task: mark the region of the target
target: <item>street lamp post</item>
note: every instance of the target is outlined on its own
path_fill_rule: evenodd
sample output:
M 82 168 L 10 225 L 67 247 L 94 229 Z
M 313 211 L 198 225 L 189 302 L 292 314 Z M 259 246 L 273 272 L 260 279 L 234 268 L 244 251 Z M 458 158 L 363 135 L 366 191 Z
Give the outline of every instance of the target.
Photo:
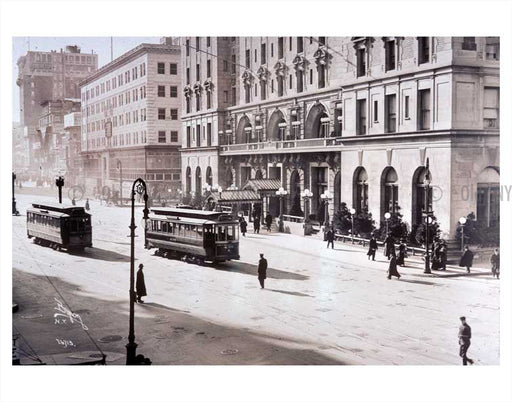
M 135 274 L 134 269 L 134 262 L 135 258 L 134 253 L 135 229 L 136 229 L 134 214 L 135 194 L 143 195 L 144 203 L 145 204 L 143 212 L 144 213 L 145 227 L 148 217 L 148 196 L 146 184 L 144 180 L 139 178 L 133 182 L 131 193 L 131 223 L 129 227 L 130 229 L 131 244 L 130 265 L 130 304 L 129 329 L 128 344 L 126 345 L 127 353 L 126 365 L 132 365 L 136 364 L 136 352 L 137 344 L 135 343 L 134 322 L 134 307 L 136 295 L 134 288 L 134 278 Z
M 276 195 L 279 197 L 280 201 L 280 207 L 279 226 L 279 232 L 284 232 L 283 212 L 284 207 L 283 209 L 284 197 L 289 193 L 282 187 L 281 187 L 276 191 Z
M 426 224 L 425 237 L 425 247 L 426 251 L 425 258 L 425 264 L 424 273 L 429 274 L 431 273 L 430 264 L 429 241 L 429 227 L 433 211 L 430 211 L 429 194 L 430 191 L 431 177 L 429 169 L 429 158 L 427 158 L 426 163 L 426 170 L 424 180 L 424 187 L 425 199 L 424 203 L 425 207 L 425 220 Z
M 117 169 L 119 169 L 120 173 L 120 203 L 122 206 L 123 202 L 123 185 L 122 168 L 122 164 L 121 160 L 117 159 Z
M 56 180 L 56 182 L 55 183 L 58 188 L 59 199 L 59 203 L 62 203 L 62 188 L 64 185 L 64 178 L 61 176 L 59 176 Z
M 323 194 L 321 194 L 321 198 L 324 202 L 324 226 L 328 226 L 329 224 L 329 214 L 328 210 L 329 204 L 330 199 L 332 199 L 332 196 L 329 190 L 325 190 Z
M 388 235 L 388 224 L 390 217 L 391 219 L 391 214 L 388 212 L 387 211 L 384 215 L 386 223 L 386 238 Z
M 12 192 L 13 196 L 12 201 L 12 215 L 19 215 L 19 213 L 16 206 L 15 193 L 15 185 L 16 175 L 13 171 L 12 173 Z
M 350 209 L 351 219 L 351 229 L 352 245 L 354 242 L 354 216 L 356 212 L 357 211 L 353 208 Z
M 461 226 L 461 251 L 465 250 L 464 249 L 464 228 L 467 221 L 467 218 L 465 217 L 461 217 L 459 220 L 459 222 Z
M 313 193 L 308 189 L 304 189 L 301 193 L 301 197 L 303 198 L 304 202 L 304 235 L 306 235 L 310 233 L 308 226 L 309 220 L 309 204 L 311 197 L 312 199 Z

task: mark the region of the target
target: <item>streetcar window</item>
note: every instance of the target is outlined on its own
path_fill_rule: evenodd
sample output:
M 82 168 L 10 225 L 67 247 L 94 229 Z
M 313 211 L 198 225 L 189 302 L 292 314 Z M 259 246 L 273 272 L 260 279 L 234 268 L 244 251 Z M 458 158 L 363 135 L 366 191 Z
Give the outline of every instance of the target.
M 202 240 L 203 236 L 203 228 L 202 226 L 198 226 L 197 229 L 198 238 L 201 238 Z
M 226 226 L 217 226 L 217 233 L 216 240 L 219 241 L 226 241 L 226 237 L 227 235 L 226 230 Z
M 166 222 L 162 222 L 162 232 L 168 232 L 168 223 Z
M 227 239 L 230 240 L 236 240 L 237 231 L 236 230 L 235 226 L 228 226 L 227 228 L 228 232 Z

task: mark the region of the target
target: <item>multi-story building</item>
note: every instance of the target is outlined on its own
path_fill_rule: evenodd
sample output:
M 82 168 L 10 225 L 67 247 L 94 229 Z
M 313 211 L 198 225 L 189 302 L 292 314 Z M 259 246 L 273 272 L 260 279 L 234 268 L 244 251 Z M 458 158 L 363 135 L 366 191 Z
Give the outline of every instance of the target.
M 129 197 L 132 182 L 140 177 L 147 181 L 151 198 L 175 196 L 181 182 L 179 149 L 181 128 L 179 123 L 181 97 L 179 89 L 181 83 L 180 54 L 180 47 L 167 42 L 160 44 L 141 44 L 98 70 L 80 83 L 82 103 L 82 147 L 84 183 L 88 191 L 96 190 L 107 195 L 120 190 L 121 183 L 123 196 Z
M 76 46 L 67 46 L 65 51 L 28 51 L 26 55 L 19 58 L 17 62 L 18 68 L 17 84 L 20 89 L 20 123 L 26 133 L 25 141 L 29 142 L 28 147 L 30 151 L 30 165 L 34 171 L 39 171 L 38 162 L 33 160 L 34 154 L 34 149 L 41 149 L 40 139 L 36 134 L 39 120 L 44 108 L 42 103 L 55 100 L 62 100 L 66 98 L 79 98 L 80 94 L 78 82 L 98 69 L 98 55 L 91 53 L 81 53 L 80 48 Z
M 218 184 L 217 178 L 219 174 L 218 157 L 219 135 L 225 125 L 224 117 L 226 108 L 236 103 L 238 99 L 238 38 L 232 37 L 186 37 L 181 39 L 182 43 L 182 66 L 183 88 L 182 111 L 182 129 L 183 137 L 181 153 L 183 185 L 184 194 L 190 198 L 201 196 L 204 192 L 204 187 Z
M 358 210 L 369 210 L 377 222 L 383 221 L 385 212 L 400 212 L 410 228 L 421 222 L 425 202 L 424 181 L 426 160 L 430 161 L 431 185 L 434 191 L 427 198 L 446 236 L 454 236 L 458 218 L 474 211 L 478 220 L 489 226 L 496 224 L 499 216 L 499 38 L 477 37 L 250 37 L 237 39 L 237 54 L 239 95 L 236 101 L 219 114 L 219 131 L 212 136 L 222 134 L 218 151 L 218 176 L 212 180 L 225 187 L 234 186 L 242 189 L 249 179 L 277 180 L 288 192 L 285 207 L 285 214 L 300 216 L 304 214 L 304 201 L 299 194 L 305 189 L 312 190 L 311 210 L 321 221 L 326 203 L 320 196 L 327 190 L 334 195 L 328 205 L 330 217 L 342 202 Z M 275 216 L 279 213 L 278 199 L 267 195 L 263 207 Z M 195 186 L 193 173 L 190 188 Z
M 13 167 L 14 171 L 19 172 L 21 171 L 26 172 L 29 166 L 29 153 L 27 135 L 25 128 L 17 122 L 13 122 L 12 133 L 12 143 Z
M 68 113 L 80 112 L 80 99 L 72 99 L 66 98 L 61 100 L 49 101 L 41 102 L 42 110 L 36 130 L 36 140 L 33 145 L 33 161 L 39 168 L 39 174 L 44 178 L 49 179 L 56 175 L 67 175 L 68 171 L 67 166 L 67 135 L 65 131 L 64 118 Z

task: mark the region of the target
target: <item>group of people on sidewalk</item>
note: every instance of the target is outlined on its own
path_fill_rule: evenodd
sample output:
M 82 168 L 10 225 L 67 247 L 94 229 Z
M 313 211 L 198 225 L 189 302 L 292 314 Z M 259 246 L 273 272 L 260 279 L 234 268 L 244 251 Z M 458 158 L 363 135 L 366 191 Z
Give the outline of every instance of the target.
M 253 213 L 253 229 L 255 234 L 260 234 L 261 219 L 259 213 Z M 245 215 L 240 215 L 239 218 L 240 231 L 243 237 L 246 236 L 248 224 L 244 216 Z M 269 213 L 265 217 L 265 225 L 267 232 L 271 232 L 271 229 L 273 220 L 273 216 Z

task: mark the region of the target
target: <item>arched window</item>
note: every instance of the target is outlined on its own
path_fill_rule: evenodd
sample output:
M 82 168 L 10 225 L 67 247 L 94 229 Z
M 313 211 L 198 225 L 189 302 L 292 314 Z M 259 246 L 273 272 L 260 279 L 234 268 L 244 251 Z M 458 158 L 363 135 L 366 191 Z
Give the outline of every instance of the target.
M 425 167 L 418 167 L 413 176 L 413 181 L 412 186 L 413 190 L 412 195 L 412 217 L 411 222 L 418 225 L 423 222 L 423 215 L 422 215 L 425 210 L 425 199 L 426 195 L 424 182 L 426 173 L 427 171 Z M 428 210 L 432 212 L 432 188 L 430 188 L 428 196 Z M 430 178 L 432 181 L 432 176 L 430 172 Z
M 381 185 L 381 212 L 382 220 L 385 213 L 389 212 L 393 214 L 398 212 L 398 177 L 395 169 L 391 167 L 387 167 L 383 172 L 382 176 Z
M 247 116 L 243 116 L 240 120 L 237 127 L 236 134 L 236 143 L 249 143 L 251 138 L 252 130 L 252 126 L 248 117 Z
M 212 186 L 213 180 L 212 174 L 212 170 L 210 166 L 208 166 L 206 170 L 206 179 L 205 179 L 207 184 L 211 186 Z
M 364 167 L 358 167 L 354 173 L 353 186 L 353 205 L 357 212 L 360 212 L 368 209 L 368 176 L 366 171 Z
M 191 169 L 189 165 L 186 170 L 186 185 L 185 192 L 186 194 L 190 194 L 191 190 Z
M 500 217 L 499 211 L 500 193 L 500 186 L 499 188 L 500 178 L 498 167 L 489 166 L 480 173 L 477 180 L 477 216 L 476 216 L 478 224 L 487 227 L 493 227 L 498 225 Z
M 283 114 L 280 110 L 276 110 L 270 117 L 268 125 L 267 136 L 270 140 L 275 141 L 281 141 L 285 140 L 286 126 L 286 122 Z
M 329 118 L 327 112 L 322 104 L 315 104 L 311 109 L 306 120 L 305 129 L 305 138 L 323 138 L 329 136 Z
M 201 173 L 201 168 L 198 166 L 197 166 L 195 174 L 195 190 L 196 196 L 201 195 L 202 193 Z

